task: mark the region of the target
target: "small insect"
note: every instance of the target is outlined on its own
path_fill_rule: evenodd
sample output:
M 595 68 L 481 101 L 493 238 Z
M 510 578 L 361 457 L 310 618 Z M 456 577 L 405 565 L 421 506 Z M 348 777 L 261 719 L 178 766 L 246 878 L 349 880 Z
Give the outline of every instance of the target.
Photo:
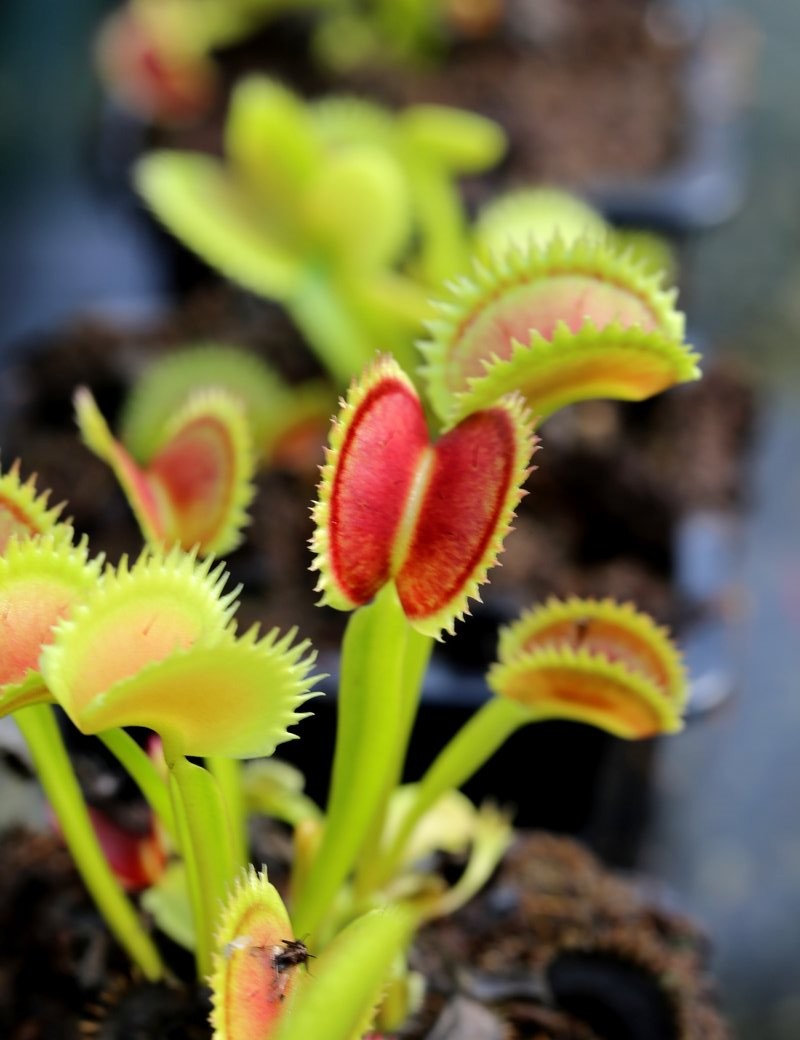
M 308 962 L 314 955 L 310 954 L 303 940 L 285 939 L 270 948 L 270 957 L 274 975 L 272 990 L 272 999 L 277 995 L 280 1001 L 284 1000 L 290 971 L 301 964 L 308 970 Z
M 264 959 L 272 969 L 273 978 L 269 1000 L 284 1000 L 286 988 L 290 978 L 289 973 L 292 969 L 300 965 L 305 965 L 308 971 L 308 961 L 314 958 L 302 940 L 284 939 L 278 944 L 267 946 L 254 942 L 253 937 L 239 936 L 227 943 L 223 949 L 223 953 L 226 959 L 231 957 L 235 952 L 247 950 L 250 954 Z
M 577 649 L 582 646 L 588 634 L 591 623 L 591 618 L 584 616 L 576 619 L 574 623 L 575 627 L 575 645 Z
M 272 961 L 275 971 L 279 973 L 285 972 L 298 965 L 305 965 L 308 971 L 308 959 L 313 959 L 314 955 L 309 953 L 308 948 L 302 940 L 284 939 L 281 943 L 272 947 Z

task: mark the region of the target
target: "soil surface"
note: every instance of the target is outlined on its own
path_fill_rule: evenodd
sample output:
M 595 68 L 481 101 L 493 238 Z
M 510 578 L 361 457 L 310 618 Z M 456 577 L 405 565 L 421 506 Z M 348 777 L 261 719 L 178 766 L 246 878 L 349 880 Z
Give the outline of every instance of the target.
M 696 925 L 665 905 L 664 900 L 637 883 L 609 873 L 587 852 L 572 841 L 534 834 L 519 837 L 490 888 L 467 908 L 447 920 L 431 924 L 423 931 L 412 953 L 412 965 L 429 979 L 424 1005 L 399 1035 L 405 1040 L 727 1040 L 729 1034 L 716 1009 L 707 974 L 708 944 Z M 0 1030 L 10 1040 L 209 1040 L 207 992 L 187 982 L 155 986 L 134 977 L 96 914 L 58 838 L 15 829 L 0 840 L 0 860 L 5 864 L 0 885 Z M 257 843 L 277 884 L 284 875 L 288 843 L 282 833 L 264 824 Z M 181 950 L 165 945 L 164 953 L 179 978 L 191 979 L 191 962 Z M 455 873 L 461 866 L 453 861 L 444 867 Z
M 416 69 L 413 74 L 376 68 L 353 77 L 352 87 L 396 106 L 430 101 L 470 109 L 493 118 L 507 130 L 511 146 L 505 170 L 510 181 L 522 183 L 540 181 L 578 185 L 606 178 L 645 177 L 665 167 L 680 152 L 686 130 L 684 75 L 691 40 L 669 4 L 626 0 L 509 0 L 501 29 L 481 40 L 458 40 L 447 56 L 446 68 Z
M 307 96 L 331 92 L 362 94 L 393 107 L 425 102 L 472 109 L 498 121 L 507 131 L 511 147 L 500 178 L 512 184 L 542 181 L 579 186 L 598 181 L 647 176 L 665 168 L 679 156 L 690 132 L 685 72 L 696 42 L 695 29 L 672 3 L 656 0 L 501 0 L 502 19 L 482 33 L 460 32 L 454 23 L 438 61 L 431 56 L 409 66 L 397 66 L 387 58 L 346 74 L 327 72 L 311 57 L 308 19 L 279 19 L 258 34 L 218 55 L 227 92 L 240 76 L 253 70 L 276 76 Z M 219 150 L 227 98 L 223 94 L 210 118 L 191 127 L 159 133 L 158 141 L 175 146 Z

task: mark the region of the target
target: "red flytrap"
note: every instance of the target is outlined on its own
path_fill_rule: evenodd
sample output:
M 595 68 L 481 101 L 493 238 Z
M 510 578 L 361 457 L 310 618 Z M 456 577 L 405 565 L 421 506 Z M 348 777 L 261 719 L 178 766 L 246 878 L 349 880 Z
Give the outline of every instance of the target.
M 431 445 L 422 406 L 410 380 L 391 358 L 380 359 L 351 390 L 339 419 L 334 422 L 315 515 L 317 528 L 313 543 L 324 603 L 345 610 L 368 603 L 384 584 L 393 579 L 407 619 L 421 632 L 437 636 L 443 628 L 451 632 L 455 619 L 464 613 L 469 596 L 475 598 L 489 568 L 496 563 L 515 508 L 524 493 L 520 487 L 531 470 L 527 466 L 535 444 L 528 415 L 519 396 L 506 397 L 492 407 L 473 413 Z

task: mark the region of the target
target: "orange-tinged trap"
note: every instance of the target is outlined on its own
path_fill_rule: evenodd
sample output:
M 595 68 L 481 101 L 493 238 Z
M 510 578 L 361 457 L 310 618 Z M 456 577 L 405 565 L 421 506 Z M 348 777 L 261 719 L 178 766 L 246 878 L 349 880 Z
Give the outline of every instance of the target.
M 687 692 L 686 678 L 679 656 L 665 630 L 628 604 L 620 605 L 611 601 L 573 598 L 565 602 L 553 600 L 529 613 L 501 632 L 498 662 L 489 671 L 488 682 L 494 693 L 514 700 L 529 708 L 535 718 L 565 718 L 590 723 L 626 739 L 640 738 L 679 729 Z

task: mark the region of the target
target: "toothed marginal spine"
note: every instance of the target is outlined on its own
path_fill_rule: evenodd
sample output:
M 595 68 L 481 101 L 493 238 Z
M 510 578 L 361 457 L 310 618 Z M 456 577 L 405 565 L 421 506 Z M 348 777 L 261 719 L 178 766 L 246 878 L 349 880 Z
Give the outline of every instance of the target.
M 698 380 L 701 374 L 698 365 L 700 355 L 661 332 L 645 330 L 636 326 L 624 327 L 616 322 L 599 329 L 588 319 L 579 332 L 573 333 L 561 322 L 550 340 L 533 331 L 528 344 L 512 339 L 510 356 L 502 359 L 493 354 L 482 361 L 484 375 L 467 377 L 467 389 L 450 395 L 447 425 L 453 425 L 472 412 L 488 406 L 500 396 L 524 385 L 539 373 L 547 374 L 549 366 L 567 365 L 573 360 L 595 354 L 601 357 L 610 350 L 623 350 L 629 358 L 656 359 L 672 370 L 662 387 L 646 392 L 618 394 L 624 399 L 640 400 L 673 384 Z M 532 406 L 543 421 L 561 404 L 536 399 L 534 381 Z M 592 391 L 587 394 L 579 391 L 567 397 L 567 404 L 597 394 Z
M 23 517 L 33 534 L 43 534 L 56 528 L 64 503 L 48 508 L 49 490 L 38 493 L 36 487 L 36 475 L 32 474 L 23 482 L 20 475 L 20 462 L 17 458 L 12 464 L 9 470 L 0 476 L 0 512 L 2 511 L 4 502 L 8 501 Z

